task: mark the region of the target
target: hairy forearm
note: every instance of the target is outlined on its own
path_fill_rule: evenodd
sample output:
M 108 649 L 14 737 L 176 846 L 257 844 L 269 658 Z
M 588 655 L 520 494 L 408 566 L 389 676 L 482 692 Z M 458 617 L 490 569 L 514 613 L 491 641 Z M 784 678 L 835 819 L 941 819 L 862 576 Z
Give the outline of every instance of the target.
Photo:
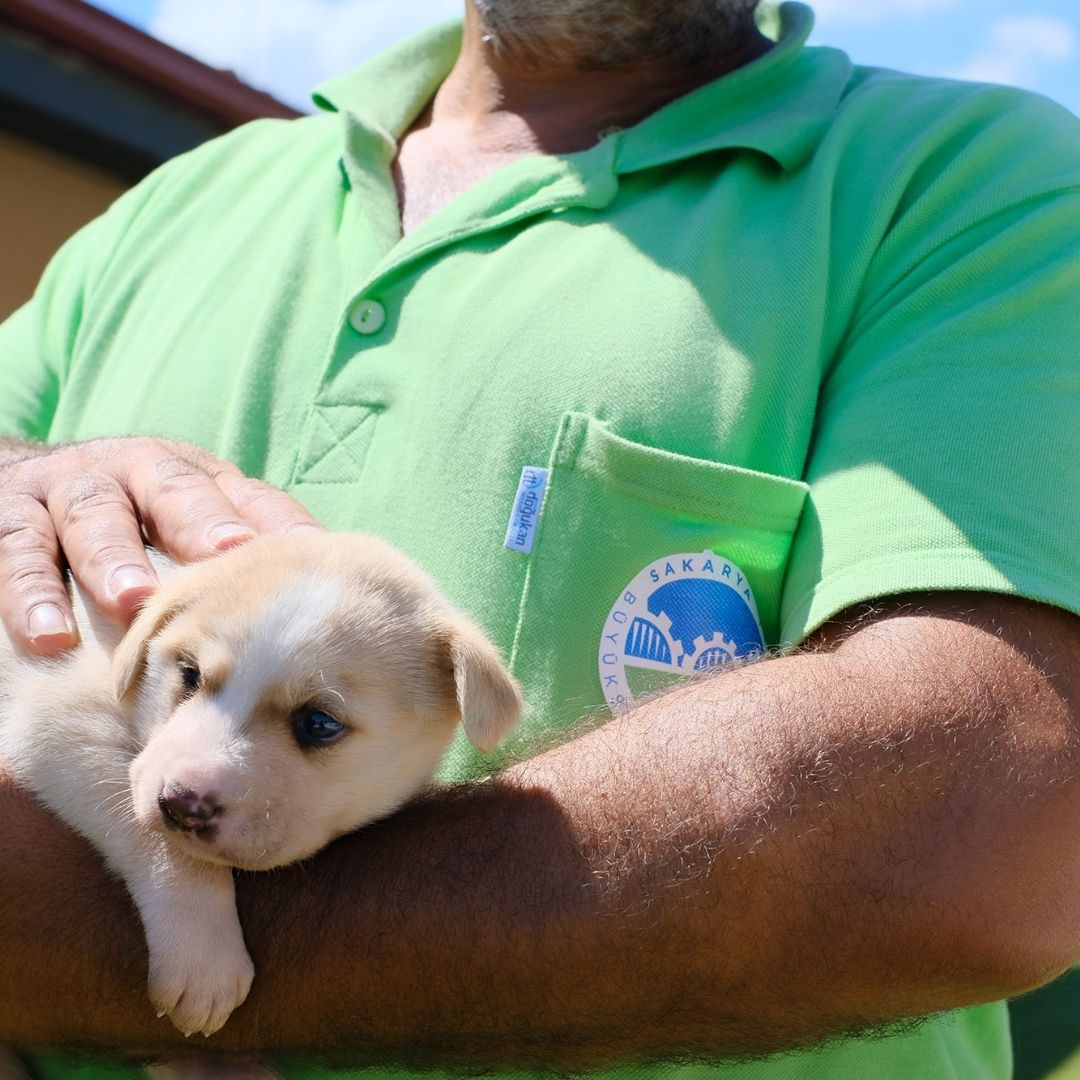
M 1080 813 L 1072 788 L 1074 683 L 1041 677 L 1024 648 L 952 619 L 891 620 L 866 628 L 837 649 L 773 660 L 689 685 L 487 782 L 442 793 L 332 847 L 306 866 L 240 880 L 239 907 L 258 973 L 252 997 L 208 1046 L 337 1057 L 344 1061 L 585 1066 L 668 1055 L 737 1056 L 810 1043 L 832 1034 L 1000 996 L 1052 975 L 1080 939 L 1077 856 L 1049 837 L 1077 835 Z M 5 837 L 0 865 L 0 1040 L 169 1049 L 182 1041 L 145 1003 L 142 939 L 120 887 L 105 878 L 96 859 L 7 783 L 0 788 Z

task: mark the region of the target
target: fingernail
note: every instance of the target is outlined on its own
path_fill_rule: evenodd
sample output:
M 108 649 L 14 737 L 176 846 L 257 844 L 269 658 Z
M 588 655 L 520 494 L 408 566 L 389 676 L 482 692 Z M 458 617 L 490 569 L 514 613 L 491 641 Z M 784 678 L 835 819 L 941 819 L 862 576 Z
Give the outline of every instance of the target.
M 227 524 L 217 526 L 211 529 L 207 535 L 207 539 L 210 545 L 219 549 L 227 548 L 251 539 L 254 535 L 253 531 L 240 525 Z
M 315 532 L 324 533 L 328 530 L 321 525 L 304 522 L 289 525 L 286 530 L 287 533 L 300 532 Z
M 28 615 L 28 627 L 31 640 L 35 640 L 46 637 L 71 636 L 74 632 L 74 627 L 70 619 L 59 606 L 51 603 L 43 603 L 32 608 Z
M 133 566 L 125 566 L 112 571 L 107 580 L 107 587 L 111 598 L 116 601 L 126 594 L 139 591 L 146 592 L 152 591 L 156 587 L 156 583 L 152 576 L 141 567 Z

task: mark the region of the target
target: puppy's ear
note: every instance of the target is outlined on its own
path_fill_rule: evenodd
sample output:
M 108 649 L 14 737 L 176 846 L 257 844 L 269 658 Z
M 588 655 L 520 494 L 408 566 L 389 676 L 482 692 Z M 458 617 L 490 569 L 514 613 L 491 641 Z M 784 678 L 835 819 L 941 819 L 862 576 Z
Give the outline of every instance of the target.
M 150 597 L 118 645 L 113 655 L 112 664 L 115 696 L 121 701 L 132 692 L 145 666 L 149 643 L 163 628 L 171 620 L 193 600 L 196 590 L 185 582 L 162 586 Z
M 521 693 L 517 683 L 504 666 L 498 651 L 477 627 L 462 619 L 455 619 L 450 627 L 448 645 L 459 713 L 468 738 L 481 752 L 489 753 L 513 730 L 519 720 L 523 705 Z

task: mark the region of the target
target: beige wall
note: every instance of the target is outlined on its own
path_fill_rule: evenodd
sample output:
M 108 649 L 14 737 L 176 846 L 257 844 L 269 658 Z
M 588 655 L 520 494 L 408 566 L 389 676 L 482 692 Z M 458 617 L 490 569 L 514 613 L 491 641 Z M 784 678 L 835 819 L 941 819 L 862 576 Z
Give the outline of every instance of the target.
M 0 319 L 4 318 L 29 298 L 42 271 L 52 253 L 81 225 L 104 210 L 124 189 L 123 184 L 105 174 L 7 133 L 0 132 Z

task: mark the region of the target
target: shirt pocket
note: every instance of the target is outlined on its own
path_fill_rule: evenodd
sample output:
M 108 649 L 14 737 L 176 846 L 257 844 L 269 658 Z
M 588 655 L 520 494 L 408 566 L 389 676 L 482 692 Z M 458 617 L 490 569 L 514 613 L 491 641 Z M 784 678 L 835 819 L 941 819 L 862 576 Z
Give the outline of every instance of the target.
M 510 663 L 525 689 L 528 706 L 523 735 L 566 724 L 599 709 L 622 710 L 632 697 L 679 677 L 777 643 L 781 591 L 792 542 L 808 489 L 803 482 L 661 450 L 624 439 L 590 415 L 564 413 L 548 464 L 547 484 L 527 568 Z

